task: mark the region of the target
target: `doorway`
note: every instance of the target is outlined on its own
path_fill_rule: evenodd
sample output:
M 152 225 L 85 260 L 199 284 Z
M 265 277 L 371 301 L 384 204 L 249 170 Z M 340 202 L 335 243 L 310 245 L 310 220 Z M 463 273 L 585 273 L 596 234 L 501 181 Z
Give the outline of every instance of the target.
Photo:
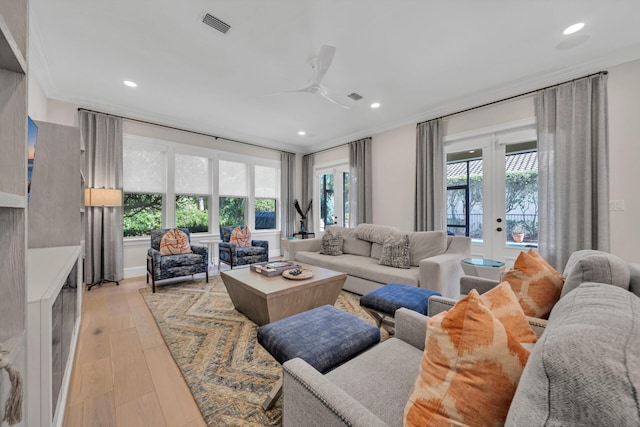
M 501 260 L 511 266 L 520 251 L 538 247 L 538 194 L 537 145 L 535 129 L 532 123 L 528 126 L 506 127 L 490 132 L 457 138 L 453 136 L 445 139 L 446 171 L 446 219 L 448 234 L 467 236 L 472 239 L 472 257 Z

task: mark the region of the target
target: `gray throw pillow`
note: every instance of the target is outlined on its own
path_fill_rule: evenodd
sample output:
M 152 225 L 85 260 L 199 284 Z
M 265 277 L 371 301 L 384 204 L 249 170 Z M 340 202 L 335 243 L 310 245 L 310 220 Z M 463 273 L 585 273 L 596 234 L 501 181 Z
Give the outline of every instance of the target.
M 584 254 L 580 257 L 571 257 L 567 266 L 570 270 L 565 278 L 565 282 L 561 292 L 561 298 L 584 282 L 591 282 L 602 283 L 617 286 L 627 290 L 629 289 L 630 273 L 628 264 L 620 258 L 614 255 L 604 252 L 587 250 L 589 251 L 577 251 Z
M 388 237 L 385 241 L 382 247 L 382 253 L 379 262 L 380 265 L 385 265 L 397 268 L 402 268 L 406 269 L 410 268 L 409 245 L 409 236 L 405 234 L 403 235 L 393 235 Z
M 327 230 L 322 238 L 320 254 L 335 256 L 344 254 L 343 253 L 342 249 L 343 245 L 343 236 L 339 233 L 335 233 L 330 230 Z

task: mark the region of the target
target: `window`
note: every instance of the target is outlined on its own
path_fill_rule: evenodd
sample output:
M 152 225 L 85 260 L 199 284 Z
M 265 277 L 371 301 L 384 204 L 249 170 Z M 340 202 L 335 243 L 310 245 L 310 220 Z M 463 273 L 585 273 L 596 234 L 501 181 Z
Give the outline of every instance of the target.
M 124 192 L 124 204 L 123 223 L 124 237 L 144 236 L 149 235 L 151 230 L 162 228 L 162 204 L 163 194 L 130 193 Z
M 255 229 L 276 229 L 276 215 L 277 199 L 279 187 L 278 170 L 273 167 L 264 166 L 256 164 L 254 178 L 254 193 Z
M 191 233 L 203 233 L 208 232 L 209 216 L 209 212 L 208 208 L 209 204 L 209 196 L 200 196 L 178 195 L 176 197 L 176 227 L 188 229 Z
M 209 171 L 209 158 L 183 154 L 175 154 L 175 182 L 176 204 L 175 208 L 176 222 L 176 227 L 189 229 L 191 233 L 209 232 L 209 194 L 211 194 L 211 181 Z
M 325 226 L 334 225 L 349 226 L 349 185 L 350 179 L 349 172 L 349 168 L 347 164 L 323 169 L 319 169 L 316 174 L 317 192 L 319 196 L 319 212 L 320 223 L 316 227 L 321 231 L 325 230 Z
M 236 225 L 245 225 L 246 217 L 247 181 L 247 165 L 243 163 L 223 160 L 219 160 L 219 221 L 221 226 Z
M 151 230 L 170 227 L 186 228 L 192 233 L 218 233 L 218 225 L 249 225 L 252 229 L 276 231 L 280 223 L 280 163 L 275 159 L 255 158 L 238 154 L 224 153 L 212 149 L 197 147 L 133 135 L 125 134 L 123 142 L 124 178 L 124 237 L 148 236 Z
M 143 236 L 149 235 L 151 230 L 162 228 L 163 222 L 163 198 L 166 192 L 166 152 L 162 147 L 158 147 L 148 143 L 126 138 L 124 142 L 123 158 L 124 196 L 123 229 L 124 237 Z

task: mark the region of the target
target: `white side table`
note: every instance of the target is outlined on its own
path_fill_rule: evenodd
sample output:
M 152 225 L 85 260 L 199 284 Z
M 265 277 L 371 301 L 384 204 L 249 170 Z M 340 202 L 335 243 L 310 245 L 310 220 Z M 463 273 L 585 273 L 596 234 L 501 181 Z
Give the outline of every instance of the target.
M 216 239 L 206 239 L 204 240 L 200 240 L 199 243 L 208 245 L 209 269 L 216 266 L 215 259 L 219 259 L 219 255 L 214 257 L 214 253 L 218 247 L 218 244 L 223 241 Z M 218 269 L 219 267 L 219 261 L 218 263 Z
M 461 261 L 461 265 L 465 274 L 489 279 L 499 281 L 502 273 L 505 269 L 505 263 L 503 262 L 489 259 L 477 258 L 466 258 Z

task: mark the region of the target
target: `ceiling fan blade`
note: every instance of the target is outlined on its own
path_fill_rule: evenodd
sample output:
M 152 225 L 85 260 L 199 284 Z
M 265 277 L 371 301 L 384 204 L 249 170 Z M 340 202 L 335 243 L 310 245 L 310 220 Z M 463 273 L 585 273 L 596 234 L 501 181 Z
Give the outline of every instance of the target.
M 276 92 L 263 95 L 262 96 L 264 97 L 277 95 L 291 93 L 297 93 L 295 92 L 304 93 L 311 93 L 309 89 L 310 89 L 310 87 L 306 87 L 306 88 L 296 90 L 284 91 Z
M 346 109 L 351 109 L 351 107 L 341 103 L 335 100 L 327 94 L 326 90 L 322 91 L 318 94 L 320 95 L 331 102 L 342 107 Z
M 329 68 L 333 60 L 335 55 L 336 47 L 331 45 L 323 45 L 320 49 L 319 53 L 317 57 L 316 62 L 314 69 L 315 75 L 314 83 L 319 84 L 321 82 Z

